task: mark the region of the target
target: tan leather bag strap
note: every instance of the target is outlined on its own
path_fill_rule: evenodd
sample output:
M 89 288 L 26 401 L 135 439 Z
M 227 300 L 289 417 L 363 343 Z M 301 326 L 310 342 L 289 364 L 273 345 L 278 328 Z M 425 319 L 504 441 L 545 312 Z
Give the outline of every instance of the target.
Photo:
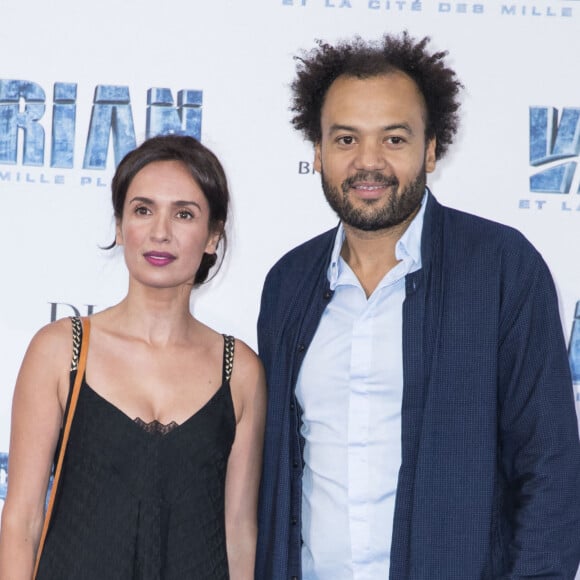
M 54 505 L 62 469 L 67 444 L 73 419 L 75 412 L 81 385 L 85 370 L 89 339 L 90 329 L 90 322 L 88 318 L 82 318 L 81 321 L 83 332 L 78 365 L 69 405 L 68 410 L 65 417 L 61 444 L 55 470 L 52 487 L 36 557 L 33 578 L 36 578 L 39 564 L 50 522 Z

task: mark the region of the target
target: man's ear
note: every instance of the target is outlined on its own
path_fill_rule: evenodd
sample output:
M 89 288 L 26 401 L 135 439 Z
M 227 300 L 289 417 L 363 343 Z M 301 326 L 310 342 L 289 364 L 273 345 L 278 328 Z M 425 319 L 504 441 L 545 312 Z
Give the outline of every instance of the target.
M 428 174 L 434 171 L 436 167 L 436 138 L 434 137 L 428 141 L 426 149 L 425 158 L 425 170 Z
M 314 165 L 314 169 L 319 173 L 321 173 L 322 166 L 321 155 L 321 145 L 320 141 L 315 144 L 314 150 L 315 152 Z

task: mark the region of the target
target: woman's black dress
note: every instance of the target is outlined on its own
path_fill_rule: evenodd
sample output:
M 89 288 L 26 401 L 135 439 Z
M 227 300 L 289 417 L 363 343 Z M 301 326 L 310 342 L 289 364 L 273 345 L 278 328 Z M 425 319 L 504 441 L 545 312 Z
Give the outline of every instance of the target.
M 195 579 L 220 580 L 229 578 L 226 548 L 224 508 L 224 492 L 227 461 L 234 438 L 236 422 L 229 382 L 233 361 L 234 339 L 224 336 L 224 359 L 222 384 L 206 405 L 183 423 L 168 430 L 157 424 L 139 424 L 93 391 L 83 379 L 69 440 L 56 504 L 39 567 L 38 580 L 178 580 Z

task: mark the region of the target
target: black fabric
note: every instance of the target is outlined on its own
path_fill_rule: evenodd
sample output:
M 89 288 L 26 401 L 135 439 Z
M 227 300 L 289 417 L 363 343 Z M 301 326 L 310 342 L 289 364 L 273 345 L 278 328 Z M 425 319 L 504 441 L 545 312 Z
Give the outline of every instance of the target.
M 227 374 L 223 383 L 207 404 L 186 421 L 165 434 L 149 433 L 83 382 L 68 444 L 59 494 L 39 568 L 38 580 L 174 580 L 195 579 L 220 580 L 229 578 L 226 549 L 224 506 L 225 477 L 228 458 L 235 434 L 235 416 Z

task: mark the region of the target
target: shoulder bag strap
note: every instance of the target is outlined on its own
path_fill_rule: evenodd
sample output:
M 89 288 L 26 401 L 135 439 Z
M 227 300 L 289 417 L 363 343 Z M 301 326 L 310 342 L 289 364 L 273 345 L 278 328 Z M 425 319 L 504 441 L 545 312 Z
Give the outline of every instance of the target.
M 37 551 L 36 560 L 34 569 L 33 578 L 36 578 L 37 572 L 47 533 L 54 505 L 62 469 L 63 462 L 72 422 L 75 412 L 82 381 L 85 370 L 89 339 L 90 329 L 90 322 L 88 318 L 81 318 L 83 330 L 81 348 L 77 371 L 71 395 L 68 411 L 65 415 L 61 445 L 56 465 L 49 501 L 44 520 L 43 527 Z

